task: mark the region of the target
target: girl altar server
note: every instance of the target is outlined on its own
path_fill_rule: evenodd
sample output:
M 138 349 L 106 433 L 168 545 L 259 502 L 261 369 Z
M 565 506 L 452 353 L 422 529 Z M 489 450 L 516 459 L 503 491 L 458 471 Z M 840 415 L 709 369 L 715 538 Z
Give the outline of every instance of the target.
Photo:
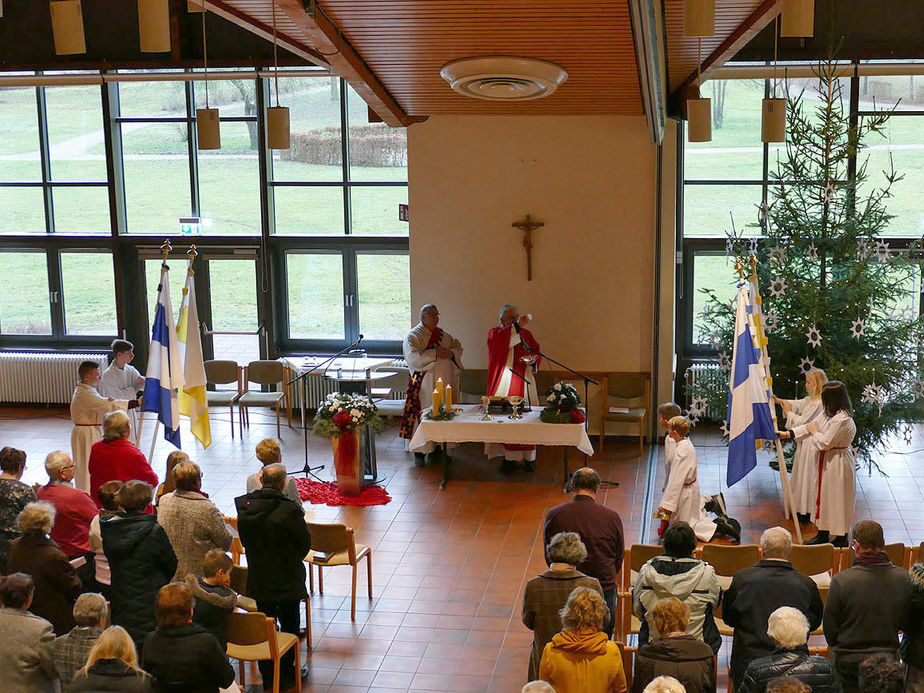
M 818 470 L 819 480 L 815 511 L 818 534 L 806 543 L 811 544 L 831 543 L 836 547 L 847 547 L 855 503 L 855 457 L 851 446 L 856 434 L 856 426 L 852 416 L 852 406 L 849 395 L 843 383 L 836 381 L 829 381 L 822 386 L 821 399 L 826 419 L 821 423 L 814 421 L 809 422 L 806 427 L 819 451 Z
M 815 511 L 818 487 L 818 460 L 819 452 L 813 436 L 807 431 L 806 424 L 814 420 L 824 421 L 824 416 L 821 395 L 822 388 L 828 378 L 822 369 L 811 369 L 805 374 L 806 397 L 796 400 L 786 400 L 774 397 L 775 402 L 780 405 L 786 417 L 786 430 L 778 432 L 781 439 L 795 438 L 797 445 L 791 475 L 791 484 L 797 516 L 800 523 L 809 523 Z
M 688 436 L 691 426 L 690 420 L 682 416 L 674 416 L 668 420 L 669 436 L 676 444 L 670 466 L 669 475 L 658 510 L 660 517 L 669 516 L 669 524 L 685 521 L 692 527 L 698 539 L 704 542 L 710 541 L 716 532 L 716 523 L 709 518 L 705 511 L 698 482 L 698 468 L 696 451 Z

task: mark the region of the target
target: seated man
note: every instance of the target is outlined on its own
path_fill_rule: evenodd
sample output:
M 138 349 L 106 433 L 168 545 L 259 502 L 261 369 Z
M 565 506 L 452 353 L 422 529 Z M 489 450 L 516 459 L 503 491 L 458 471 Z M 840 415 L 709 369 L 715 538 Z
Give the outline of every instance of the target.
M 76 626 L 67 633 L 55 639 L 53 646 L 53 656 L 63 689 L 67 689 L 77 671 L 85 666 L 90 652 L 106 625 L 108 610 L 106 601 L 102 595 L 97 593 L 84 593 L 77 598 L 73 611 Z

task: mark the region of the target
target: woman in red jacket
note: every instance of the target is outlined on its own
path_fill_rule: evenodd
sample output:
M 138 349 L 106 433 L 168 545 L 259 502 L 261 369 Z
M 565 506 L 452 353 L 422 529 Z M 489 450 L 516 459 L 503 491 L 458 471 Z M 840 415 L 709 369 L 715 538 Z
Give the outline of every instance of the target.
M 108 414 L 103 421 L 103 439 L 92 445 L 89 462 L 90 484 L 90 495 L 99 508 L 102 507 L 98 498 L 98 490 L 101 485 L 109 481 L 124 481 L 139 480 L 150 484 L 156 488 L 159 480 L 141 451 L 129 439 L 131 427 L 129 417 L 122 410 Z

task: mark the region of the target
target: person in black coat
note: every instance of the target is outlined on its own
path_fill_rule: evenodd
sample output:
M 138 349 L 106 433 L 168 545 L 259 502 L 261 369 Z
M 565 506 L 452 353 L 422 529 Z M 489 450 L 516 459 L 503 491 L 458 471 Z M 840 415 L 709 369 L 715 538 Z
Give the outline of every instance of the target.
M 304 559 L 311 547 L 311 540 L 301 506 L 287 497 L 283 491 L 286 480 L 286 468 L 275 463 L 262 469 L 262 488 L 235 499 L 238 516 L 238 531 L 247 556 L 248 567 L 247 594 L 256 600 L 259 611 L 278 620 L 281 631 L 298 635 L 299 628 L 299 604 L 307 595 Z M 280 669 L 280 691 L 294 686 L 294 651 L 290 650 L 282 658 Z M 273 681 L 273 663 L 262 660 L 259 665 L 265 686 Z
M 145 482 L 134 480 L 125 483 L 117 494 L 117 500 L 123 511 L 101 518 L 100 525 L 103 547 L 111 569 L 111 601 L 112 621 L 126 629 L 139 648 L 146 635 L 156 627 L 154 603 L 159 589 L 171 581 L 177 567 L 177 560 L 165 531 L 156 521 L 155 516 L 144 512 L 153 498 L 153 487 Z
M 156 603 L 157 629 L 145 638 L 142 657 L 144 669 L 153 676 L 157 693 L 218 693 L 220 688 L 227 688 L 234 682 L 235 674 L 224 650 L 213 635 L 201 626 L 192 622 L 193 610 L 193 595 L 185 583 L 172 583 L 160 589 Z
M 902 659 L 907 667 L 906 682 L 906 693 L 924 693 L 924 564 L 919 563 L 912 566 L 909 572 L 912 586 L 912 593 L 909 606 L 909 612 L 902 642 L 901 651 Z
M 86 666 L 77 672 L 70 684 L 64 687 L 65 693 L 100 693 L 107 692 L 130 693 L 154 693 L 153 679 L 138 667 L 135 645 L 128 633 L 119 626 L 110 626 L 100 635 L 89 654 Z
M 779 677 L 794 677 L 811 687 L 812 693 L 841 693 L 842 688 L 832 662 L 826 658 L 810 655 L 807 648 L 809 624 L 804 614 L 798 609 L 783 606 L 774 611 L 768 619 L 768 632 L 778 647 L 771 655 L 753 660 L 746 669 L 740 684 L 734 687 L 735 693 L 765 693 L 769 681 Z
M 749 663 L 755 659 L 771 654 L 776 647 L 767 632 L 767 625 L 770 614 L 783 605 L 793 607 L 805 614 L 810 630 L 816 629 L 822 621 L 824 606 L 817 586 L 811 578 L 796 571 L 790 562 L 792 551 L 792 535 L 781 526 L 765 530 L 761 538 L 763 559 L 753 566 L 737 572 L 723 598 L 722 617 L 726 624 L 734 628 L 734 632 L 730 665 L 730 675 L 735 687 L 739 685 Z

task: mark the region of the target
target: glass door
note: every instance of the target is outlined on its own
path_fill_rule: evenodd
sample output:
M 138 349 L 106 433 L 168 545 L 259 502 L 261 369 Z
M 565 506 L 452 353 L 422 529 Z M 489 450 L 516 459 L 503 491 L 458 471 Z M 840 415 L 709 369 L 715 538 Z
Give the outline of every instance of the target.
M 239 258 L 205 258 L 207 273 L 207 295 L 210 321 L 206 322 L 209 329 L 203 340 L 204 354 L 210 354 L 210 358 L 234 360 L 243 365 L 261 358 L 261 348 L 264 344 L 262 324 L 258 314 L 256 256 Z M 200 321 L 203 321 L 204 315 L 200 307 Z M 204 303 L 200 297 L 200 306 Z

